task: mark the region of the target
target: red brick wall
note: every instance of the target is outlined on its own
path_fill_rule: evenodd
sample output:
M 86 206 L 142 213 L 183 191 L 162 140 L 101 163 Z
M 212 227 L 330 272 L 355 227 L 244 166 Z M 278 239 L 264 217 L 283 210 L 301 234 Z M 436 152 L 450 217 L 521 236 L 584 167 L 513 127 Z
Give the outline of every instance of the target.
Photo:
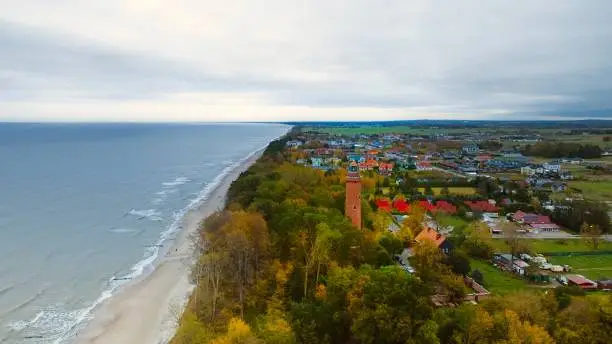
M 358 228 L 361 228 L 361 184 L 359 180 L 354 180 L 348 179 L 346 183 L 345 215 L 350 218 L 351 222 Z

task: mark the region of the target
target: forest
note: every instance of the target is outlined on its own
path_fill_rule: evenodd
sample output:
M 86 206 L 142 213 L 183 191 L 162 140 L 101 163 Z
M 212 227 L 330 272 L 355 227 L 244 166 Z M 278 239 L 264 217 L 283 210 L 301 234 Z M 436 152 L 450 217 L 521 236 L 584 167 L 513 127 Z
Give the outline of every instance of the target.
M 561 158 L 565 157 L 590 159 L 593 158 L 600 158 L 602 155 L 602 150 L 597 144 L 586 144 L 584 145 L 576 143 L 554 142 L 539 142 L 533 145 L 526 145 L 522 153 L 528 156 L 536 156 L 548 158 Z
M 292 164 L 290 153 L 283 148 L 290 136 L 271 143 L 259 160 L 233 183 L 228 193 L 226 207 L 204 221 L 195 240 L 198 257 L 192 273 L 195 288 L 180 322 L 172 344 L 205 343 L 412 343 L 417 344 L 458 343 L 540 344 L 557 343 L 612 343 L 612 296 L 603 293 L 585 295 L 581 289 L 566 287 L 549 290 L 535 288 L 487 298 L 478 303 L 463 301 L 468 291 L 463 279 L 470 272 L 468 256 L 491 257 L 490 234 L 475 224 L 463 230 L 454 254 L 445 257 L 432 243 L 414 244 L 412 239 L 422 228 L 425 212 L 415 205 L 410 215 L 395 233 L 388 232 L 389 216 L 373 210 L 365 199 L 362 205 L 364 228 L 357 229 L 343 216 L 345 175 L 341 172 L 328 173 Z M 406 273 L 395 261 L 395 256 L 408 246 L 413 246 L 415 274 Z

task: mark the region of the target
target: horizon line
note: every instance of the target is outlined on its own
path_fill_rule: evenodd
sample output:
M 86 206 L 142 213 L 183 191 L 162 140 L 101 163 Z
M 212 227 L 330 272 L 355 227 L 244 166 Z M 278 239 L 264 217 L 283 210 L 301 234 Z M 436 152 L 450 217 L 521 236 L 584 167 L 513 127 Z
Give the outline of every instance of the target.
M 90 121 L 66 120 L 51 120 L 47 121 L 33 120 L 0 120 L 0 124 L 211 124 L 274 124 L 319 123 L 380 123 L 420 122 L 514 122 L 518 123 L 523 122 L 574 122 L 601 121 L 612 122 L 612 118 L 608 119 L 600 118 L 570 119 L 428 119 L 424 118 L 422 119 L 405 119 L 383 120 L 305 120 L 277 121 L 183 121 L 160 120 L 142 121 L 106 121 L 102 120 Z

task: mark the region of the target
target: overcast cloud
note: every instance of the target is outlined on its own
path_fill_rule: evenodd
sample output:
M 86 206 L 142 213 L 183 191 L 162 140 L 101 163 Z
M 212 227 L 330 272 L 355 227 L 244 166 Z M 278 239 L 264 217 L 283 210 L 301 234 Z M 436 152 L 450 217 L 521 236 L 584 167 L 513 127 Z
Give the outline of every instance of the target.
M 321 0 L 240 0 L 220 1 L 198 0 L 104 0 L 0 0 L 0 120 L 129 120 L 133 121 L 160 120 L 232 121 L 415 119 L 428 118 L 502 119 L 569 118 L 612 118 L 612 2 L 606 0 L 530 1 L 480 0 L 447 1 Z

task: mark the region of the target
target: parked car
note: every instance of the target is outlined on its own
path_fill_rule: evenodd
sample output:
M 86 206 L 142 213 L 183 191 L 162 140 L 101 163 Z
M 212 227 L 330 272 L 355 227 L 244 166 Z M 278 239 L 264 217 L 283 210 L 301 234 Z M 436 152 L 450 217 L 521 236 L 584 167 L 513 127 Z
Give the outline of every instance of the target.
M 557 279 L 558 282 L 565 286 L 567 286 L 568 285 L 568 281 L 566 277 L 564 276 L 558 276 Z

